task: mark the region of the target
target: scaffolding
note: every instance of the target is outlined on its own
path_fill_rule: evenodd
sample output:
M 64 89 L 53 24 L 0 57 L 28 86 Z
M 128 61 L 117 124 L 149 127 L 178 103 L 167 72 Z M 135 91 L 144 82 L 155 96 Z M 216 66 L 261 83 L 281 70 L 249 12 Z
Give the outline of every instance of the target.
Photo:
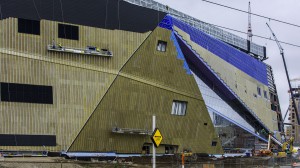
M 62 46 L 60 45 L 50 44 L 47 46 L 47 50 L 50 51 L 58 52 L 71 53 L 77 54 L 92 55 L 99 56 L 112 57 L 113 55 L 113 53 L 107 49 L 99 49 L 96 47 L 92 46 L 88 46 L 84 49 L 80 48 L 75 48 Z
M 112 130 L 113 133 L 126 134 L 131 134 L 146 135 L 152 135 L 152 131 L 151 130 L 141 129 L 125 128 L 113 127 Z

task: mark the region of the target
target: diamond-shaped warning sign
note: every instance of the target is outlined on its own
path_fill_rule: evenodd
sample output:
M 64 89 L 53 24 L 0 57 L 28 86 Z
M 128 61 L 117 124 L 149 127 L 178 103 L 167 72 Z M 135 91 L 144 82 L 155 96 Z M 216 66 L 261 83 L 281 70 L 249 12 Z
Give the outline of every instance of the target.
M 153 143 L 155 146 L 156 147 L 158 147 L 160 144 L 163 138 L 161 133 L 158 128 L 155 128 L 154 132 L 152 134 L 151 139 Z

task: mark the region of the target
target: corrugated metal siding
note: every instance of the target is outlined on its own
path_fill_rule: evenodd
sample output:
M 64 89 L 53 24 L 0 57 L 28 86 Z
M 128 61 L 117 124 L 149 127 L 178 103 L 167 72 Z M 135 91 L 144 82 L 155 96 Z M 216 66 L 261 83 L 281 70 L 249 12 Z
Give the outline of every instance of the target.
M 277 114 L 271 110 L 270 101 L 264 98 L 263 91 L 269 91 L 268 85 L 265 85 L 259 81 L 253 78 L 244 72 L 227 62 L 205 48 L 202 47 L 190 39 L 190 35 L 175 26 L 175 29 L 178 33 L 201 57 L 215 72 L 231 89 L 235 93 L 236 93 L 241 100 L 257 115 L 270 130 L 278 130 L 277 121 L 274 121 L 274 116 L 276 117 Z M 258 95 L 257 91 L 257 87 L 261 87 L 261 96 Z M 256 96 L 255 98 L 254 93 Z
M 83 26 L 79 26 L 79 41 L 58 38 L 58 22 L 41 20 L 41 35 L 35 35 L 20 33 L 17 32 L 17 19 L 13 18 L 8 18 L 0 21 L 0 82 L 7 82 L 53 86 L 54 105 L 24 103 L 0 102 L 0 119 L 1 123 L 0 130 L 1 134 L 49 134 L 57 136 L 57 147 L 50 147 L 46 149 L 57 151 L 66 150 L 74 139 L 112 82 L 119 70 L 129 57 L 143 41 L 149 33 L 138 33 L 115 30 L 108 30 Z M 109 48 L 115 55 L 111 58 L 87 55 L 80 55 L 76 54 L 48 52 L 46 46 L 52 43 L 52 39 L 69 47 L 84 48 L 88 45 L 93 45 L 102 48 Z M 1 147 L 1 149 L 18 150 L 44 150 L 44 147 Z
M 120 74 L 112 85 L 79 135 L 74 142 L 69 151 L 80 151 L 84 150 L 91 151 L 115 151 L 119 153 L 129 152 L 130 153 L 140 153 L 144 143 L 150 143 L 151 141 L 149 136 L 130 134 L 115 134 L 111 131 L 114 126 L 121 128 L 144 129 L 151 129 L 151 116 L 155 114 L 157 117 L 157 126 L 161 131 L 164 137 L 162 144 L 180 145 L 178 151 L 182 151 L 185 148 L 189 148 L 198 153 L 222 153 L 220 142 L 216 134 L 200 92 L 192 75 L 188 75 L 183 66 L 183 61 L 177 58 L 178 54 L 174 45 L 170 38 L 171 32 L 160 28 L 156 28 L 145 42 L 122 69 Z M 186 116 L 179 116 L 171 115 L 172 105 L 173 100 L 188 101 Z M 167 42 L 167 52 L 162 52 L 156 51 L 157 40 L 163 40 Z M 218 142 L 216 147 L 211 146 L 212 139 Z M 207 127 L 203 123 L 208 123 Z

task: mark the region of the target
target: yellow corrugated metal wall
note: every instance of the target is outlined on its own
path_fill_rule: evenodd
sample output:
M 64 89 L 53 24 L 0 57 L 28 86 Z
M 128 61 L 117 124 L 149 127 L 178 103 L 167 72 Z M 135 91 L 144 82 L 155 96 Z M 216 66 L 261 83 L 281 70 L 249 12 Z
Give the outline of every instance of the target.
M 171 32 L 165 29 L 160 28 L 156 28 L 141 46 L 128 61 L 98 106 L 68 151 L 115 151 L 119 153 L 140 153 L 144 143 L 150 143 L 150 137 L 145 135 L 129 134 L 117 134 L 112 132 L 112 127 L 139 129 L 151 129 L 152 115 L 157 115 L 157 126 L 161 131 L 164 138 L 161 144 L 175 145 L 179 145 L 179 151 L 186 149 L 192 149 L 193 152 L 200 153 L 223 153 L 219 139 L 215 133 L 214 128 L 205 105 L 193 76 L 187 73 L 183 67 L 183 61 L 177 58 L 177 52 L 173 43 L 170 39 Z M 171 114 L 173 100 L 187 101 L 187 110 L 185 116 L 177 116 Z M 159 39 L 167 42 L 167 52 L 162 52 L 156 51 L 156 46 Z M 217 141 L 217 146 L 212 146 L 212 140 Z
M 58 38 L 58 22 L 41 20 L 41 31 L 40 35 L 35 35 L 18 33 L 18 20 L 15 18 L 9 18 L 0 21 L 0 82 L 4 82 L 53 86 L 54 105 L 44 104 L 6 102 L 0 102 L 0 134 L 25 134 L 48 135 L 56 135 L 57 147 L 46 147 L 47 150 L 59 151 L 67 149 L 99 102 L 109 86 L 115 78 L 119 70 L 129 57 L 150 33 L 137 33 L 118 30 L 108 30 L 97 28 L 83 26 L 79 26 L 79 40 L 71 40 Z M 106 57 L 65 53 L 47 52 L 47 45 L 52 43 L 53 38 L 57 42 L 61 42 L 63 46 L 79 48 L 84 48 L 88 45 L 95 46 L 102 48 L 109 48 L 115 55 L 110 58 Z M 44 150 L 44 147 L 0 146 L 3 150 Z

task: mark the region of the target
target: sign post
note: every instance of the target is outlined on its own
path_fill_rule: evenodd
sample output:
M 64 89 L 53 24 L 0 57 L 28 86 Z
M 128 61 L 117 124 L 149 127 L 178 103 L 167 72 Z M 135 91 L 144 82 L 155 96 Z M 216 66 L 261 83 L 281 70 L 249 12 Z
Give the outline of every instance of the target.
M 154 142 L 152 146 L 153 148 L 153 156 L 152 160 L 153 166 L 151 167 L 156 168 L 156 149 L 154 144 Z M 152 131 L 154 132 L 155 131 L 156 123 L 156 116 L 153 115 L 152 120 L 153 120 L 152 127 Z M 151 138 L 152 140 L 152 137 Z
M 160 144 L 163 138 L 161 133 L 158 128 L 155 127 L 156 123 L 156 118 L 157 117 L 153 116 L 153 125 L 152 125 L 153 127 L 152 128 L 153 132 L 151 138 L 151 139 L 153 143 L 153 159 L 152 157 L 153 168 L 157 167 L 156 166 L 156 148 L 159 147 Z

